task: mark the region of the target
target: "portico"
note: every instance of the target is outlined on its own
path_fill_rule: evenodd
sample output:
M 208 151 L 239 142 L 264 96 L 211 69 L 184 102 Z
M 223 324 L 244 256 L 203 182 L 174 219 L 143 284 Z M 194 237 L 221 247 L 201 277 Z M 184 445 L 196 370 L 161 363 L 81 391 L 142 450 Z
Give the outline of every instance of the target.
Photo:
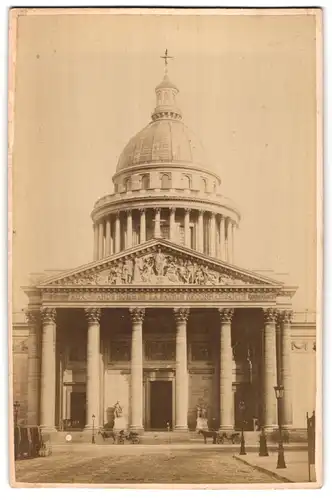
M 29 292 L 41 302 L 28 315 L 35 318 L 30 327 L 35 333 L 37 316 L 41 321 L 41 355 L 40 418 L 38 422 L 38 397 L 28 399 L 30 423 L 38 423 L 47 430 L 61 428 L 62 423 L 80 415 L 78 426 L 90 429 L 95 415 L 95 425 L 102 426 L 107 422 L 110 409 L 118 400 L 123 407 L 130 427 L 138 431 L 168 424 L 175 431 L 184 431 L 195 426 L 196 408 L 202 401 L 207 405 L 209 418 L 217 422 L 221 429 L 233 429 L 238 423 L 238 400 L 246 400 L 248 429 L 256 417 L 269 430 L 276 426 L 276 409 L 273 388 L 279 376 L 285 387 L 284 409 L 285 423 L 291 426 L 291 409 L 289 325 L 291 320 L 289 301 L 294 291 L 280 283 L 207 257 L 164 240 L 148 241 L 134 249 L 48 280 Z M 39 377 L 35 360 L 29 358 L 29 381 Z M 163 411 L 167 419 L 155 413 L 163 400 Z M 165 396 L 158 399 L 157 387 Z

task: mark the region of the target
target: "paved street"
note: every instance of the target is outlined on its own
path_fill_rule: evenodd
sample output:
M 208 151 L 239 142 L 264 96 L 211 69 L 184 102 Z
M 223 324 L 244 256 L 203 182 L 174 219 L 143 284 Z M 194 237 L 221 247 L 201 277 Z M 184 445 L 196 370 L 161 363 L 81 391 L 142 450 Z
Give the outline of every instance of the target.
M 267 474 L 255 470 L 250 466 L 233 459 L 232 453 L 219 452 L 212 448 L 178 448 L 135 446 L 97 446 L 76 450 L 69 450 L 65 448 L 54 449 L 52 456 L 30 460 L 18 461 L 16 465 L 16 480 L 20 482 L 39 483 L 129 483 L 192 483 L 201 484 L 212 483 L 216 484 L 235 483 L 274 483 L 278 481 Z

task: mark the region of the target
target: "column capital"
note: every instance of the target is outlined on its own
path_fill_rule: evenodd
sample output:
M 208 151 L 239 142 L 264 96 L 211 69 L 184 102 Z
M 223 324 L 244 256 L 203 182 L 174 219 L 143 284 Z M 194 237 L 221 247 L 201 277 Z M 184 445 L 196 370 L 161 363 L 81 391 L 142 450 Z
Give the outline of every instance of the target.
M 40 311 L 36 310 L 26 310 L 25 313 L 26 320 L 29 325 L 34 325 L 38 323 L 40 319 Z
M 44 325 L 49 324 L 54 324 L 56 320 L 56 310 L 55 308 L 43 307 L 41 309 L 41 316 L 42 322 Z
M 139 208 L 140 214 L 145 214 L 146 212 L 146 208 L 145 207 L 141 208 L 143 207 Z
M 189 315 L 190 309 L 188 308 L 174 308 L 174 312 L 176 324 L 177 323 L 187 322 Z
M 143 308 L 130 308 L 129 310 L 131 318 L 132 323 L 137 324 L 142 323 L 144 319 L 145 313 L 145 309 Z
M 207 210 L 202 209 L 198 209 L 198 214 L 201 216 L 203 216 L 206 211 Z
M 211 219 L 215 219 L 216 218 L 216 214 L 214 212 L 210 212 L 210 217 Z
M 127 216 L 132 214 L 132 208 L 126 208 L 125 211 Z
M 85 314 L 87 321 L 89 325 L 98 324 L 100 323 L 101 311 L 101 309 L 99 308 L 85 308 Z
M 116 210 L 115 212 L 115 216 L 118 220 L 120 217 L 120 213 L 121 211 L 120 210 Z
M 278 310 L 273 308 L 266 308 L 268 309 L 263 309 L 264 315 L 264 323 L 266 324 L 273 323 L 271 324 L 276 323 L 276 322 L 278 318 Z
M 170 212 L 171 214 L 175 214 L 176 212 L 176 207 L 172 206 L 171 208 L 170 206 Z
M 231 323 L 234 313 L 234 309 L 230 308 L 218 308 L 218 310 L 220 318 L 220 322 L 223 323 Z
M 155 207 L 155 212 L 156 214 L 160 214 L 161 211 L 161 207 Z
M 293 315 L 293 311 L 291 310 L 281 310 L 283 311 L 279 311 L 278 318 L 279 322 L 282 324 L 290 324 L 292 321 Z
M 184 209 L 185 213 L 190 214 L 190 213 L 192 209 L 187 207 Z

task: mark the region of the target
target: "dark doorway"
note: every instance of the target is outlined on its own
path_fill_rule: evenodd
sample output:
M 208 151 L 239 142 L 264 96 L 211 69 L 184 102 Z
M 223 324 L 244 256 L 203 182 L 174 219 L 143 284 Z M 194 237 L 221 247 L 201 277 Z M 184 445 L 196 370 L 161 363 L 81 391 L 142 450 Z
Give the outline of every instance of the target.
M 71 392 L 71 427 L 76 428 L 82 429 L 85 427 L 86 419 L 86 392 Z
M 150 399 L 151 417 L 150 424 L 152 429 L 158 430 L 162 430 L 167 429 L 167 423 L 169 423 L 171 429 L 172 427 L 172 381 L 152 381 L 150 384 Z

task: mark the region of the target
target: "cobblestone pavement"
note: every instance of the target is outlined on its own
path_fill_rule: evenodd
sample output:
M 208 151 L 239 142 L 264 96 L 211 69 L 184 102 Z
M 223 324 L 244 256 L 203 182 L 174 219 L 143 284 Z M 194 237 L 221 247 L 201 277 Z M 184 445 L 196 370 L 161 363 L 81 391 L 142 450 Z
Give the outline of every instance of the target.
M 131 483 L 157 483 L 208 484 L 245 483 L 274 483 L 279 482 L 267 474 L 255 470 L 250 466 L 242 463 L 234 459 L 231 453 L 222 453 L 209 449 L 168 449 L 159 450 L 154 447 L 114 447 L 109 447 L 105 451 L 105 447 L 79 451 L 58 450 L 49 457 L 18 461 L 16 465 L 16 481 L 32 483 L 89 483 L 102 484 Z

